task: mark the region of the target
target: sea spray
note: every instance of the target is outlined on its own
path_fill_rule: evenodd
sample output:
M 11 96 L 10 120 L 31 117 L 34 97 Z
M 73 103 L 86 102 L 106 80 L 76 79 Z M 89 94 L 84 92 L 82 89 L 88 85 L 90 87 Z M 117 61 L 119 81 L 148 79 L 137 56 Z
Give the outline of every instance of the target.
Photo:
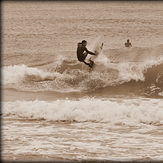
M 5 88 L 11 88 L 22 91 L 33 91 L 37 92 L 42 91 L 50 91 L 67 92 L 72 91 L 81 92 L 85 91 L 90 92 L 105 88 L 109 91 L 108 87 L 115 87 L 127 83 L 134 81 L 139 83 L 140 89 L 140 93 L 146 95 L 151 95 L 150 87 L 155 85 L 157 90 L 151 93 L 159 97 L 163 89 L 161 83 L 162 78 L 159 77 L 162 73 L 163 58 L 162 56 L 163 46 L 159 44 L 159 46 L 147 48 L 140 48 L 140 47 L 128 49 L 110 49 L 111 54 L 108 55 L 105 50 L 95 61 L 95 66 L 92 71 L 89 71 L 89 67 L 73 58 L 68 57 L 61 55 L 55 58 L 53 65 L 52 64 L 36 67 L 29 67 L 26 65 L 2 66 L 2 82 Z M 132 89 L 137 91 L 137 87 Z

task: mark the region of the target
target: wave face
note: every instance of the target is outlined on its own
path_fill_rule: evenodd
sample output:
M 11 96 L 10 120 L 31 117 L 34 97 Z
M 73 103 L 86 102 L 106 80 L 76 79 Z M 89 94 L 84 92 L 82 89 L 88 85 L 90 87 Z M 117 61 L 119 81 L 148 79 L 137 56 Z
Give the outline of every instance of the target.
M 115 87 L 117 92 L 124 90 L 124 92 L 129 91 L 133 93 L 137 93 L 142 94 L 149 96 L 162 96 L 163 88 L 163 44 L 158 46 L 149 48 L 141 48 L 139 47 L 127 49 L 114 49 L 104 50 L 100 56 L 96 59 L 94 68 L 91 72 L 85 64 L 78 62 L 76 58 L 65 57 L 61 55 L 52 63 L 48 62 L 40 66 L 32 67 L 26 65 L 22 65 L 6 66 L 2 67 L 2 75 L 3 79 L 2 81 L 5 88 L 12 88 L 17 90 L 28 91 L 47 91 L 70 92 L 74 91 L 79 92 L 86 91 L 88 92 L 104 90 L 109 93 L 114 91 Z
M 3 116 L 13 116 L 17 118 L 38 119 L 60 122 L 102 122 L 117 125 L 123 125 L 121 124 L 128 125 L 148 124 L 155 125 L 163 125 L 163 103 L 162 99 L 132 99 L 120 100 L 114 99 L 110 100 L 90 98 L 84 98 L 77 101 L 73 100 L 57 100 L 52 102 L 42 101 L 34 100 L 36 101 L 26 101 L 4 102 L 3 105 L 4 109 Z

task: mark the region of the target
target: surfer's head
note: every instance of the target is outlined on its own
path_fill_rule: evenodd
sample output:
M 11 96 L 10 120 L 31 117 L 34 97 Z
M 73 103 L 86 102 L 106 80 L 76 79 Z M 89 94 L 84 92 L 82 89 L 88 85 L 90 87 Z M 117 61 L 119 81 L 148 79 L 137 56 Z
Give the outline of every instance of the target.
M 87 41 L 85 40 L 83 40 L 82 43 L 82 45 L 86 46 L 87 45 Z

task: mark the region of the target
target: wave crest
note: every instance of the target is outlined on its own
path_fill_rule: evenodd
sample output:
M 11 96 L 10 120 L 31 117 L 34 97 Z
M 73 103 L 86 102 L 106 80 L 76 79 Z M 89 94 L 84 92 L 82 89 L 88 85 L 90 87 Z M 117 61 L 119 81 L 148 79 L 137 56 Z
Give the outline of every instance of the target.
M 163 67 L 163 59 L 162 54 L 163 46 L 159 46 L 154 48 L 144 49 L 139 48 L 126 50 L 127 49 L 122 49 L 117 52 L 117 50 L 112 50 L 112 55 L 109 56 L 102 54 L 96 59 L 94 68 L 90 73 L 89 67 L 75 59 L 71 59 L 64 57 L 59 58 L 54 62 L 54 66 L 49 68 L 41 67 L 38 68 L 34 67 L 28 67 L 25 65 L 5 66 L 2 68 L 3 76 L 3 84 L 7 87 L 18 89 L 18 90 L 39 91 L 47 90 L 54 91 L 66 92 L 71 91 L 92 91 L 103 88 L 111 87 L 115 87 L 119 85 L 133 81 L 140 82 L 141 85 L 145 86 L 145 88 L 150 90 L 149 88 L 153 85 L 160 89 L 158 93 L 159 93 L 163 90 L 162 85 L 162 79 Z M 113 62 L 113 57 L 111 57 L 114 53 L 114 61 L 116 57 L 116 62 Z M 133 59 L 132 63 L 128 58 Z M 133 56 L 129 55 L 131 51 Z M 117 59 L 121 59 L 121 62 Z M 139 62 L 143 59 L 144 61 Z M 155 56 L 155 59 L 152 58 Z M 123 63 L 122 61 L 123 57 Z

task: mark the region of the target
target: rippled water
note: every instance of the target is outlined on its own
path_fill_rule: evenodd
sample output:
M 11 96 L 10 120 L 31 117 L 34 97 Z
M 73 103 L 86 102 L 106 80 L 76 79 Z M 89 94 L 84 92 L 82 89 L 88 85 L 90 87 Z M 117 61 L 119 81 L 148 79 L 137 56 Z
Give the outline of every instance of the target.
M 163 19 L 162 2 L 6 2 L 2 2 L 2 17 L 3 27 L 2 40 L 3 44 L 2 67 L 2 114 L 2 142 L 3 148 L 2 155 L 3 160 L 18 161 L 64 161 L 91 160 L 96 161 L 103 160 L 110 161 L 124 160 L 141 161 L 154 161 L 163 160 L 163 141 L 162 136 L 163 132 L 163 103 L 162 99 L 163 95 L 163 36 L 162 29 Z M 99 35 L 104 35 L 104 49 L 96 61 L 96 68 L 91 72 L 89 72 L 87 66 L 77 61 L 76 54 L 77 43 L 85 39 L 88 41 L 88 47 L 89 49 Z M 129 49 L 125 49 L 124 44 L 129 38 L 133 46 Z

